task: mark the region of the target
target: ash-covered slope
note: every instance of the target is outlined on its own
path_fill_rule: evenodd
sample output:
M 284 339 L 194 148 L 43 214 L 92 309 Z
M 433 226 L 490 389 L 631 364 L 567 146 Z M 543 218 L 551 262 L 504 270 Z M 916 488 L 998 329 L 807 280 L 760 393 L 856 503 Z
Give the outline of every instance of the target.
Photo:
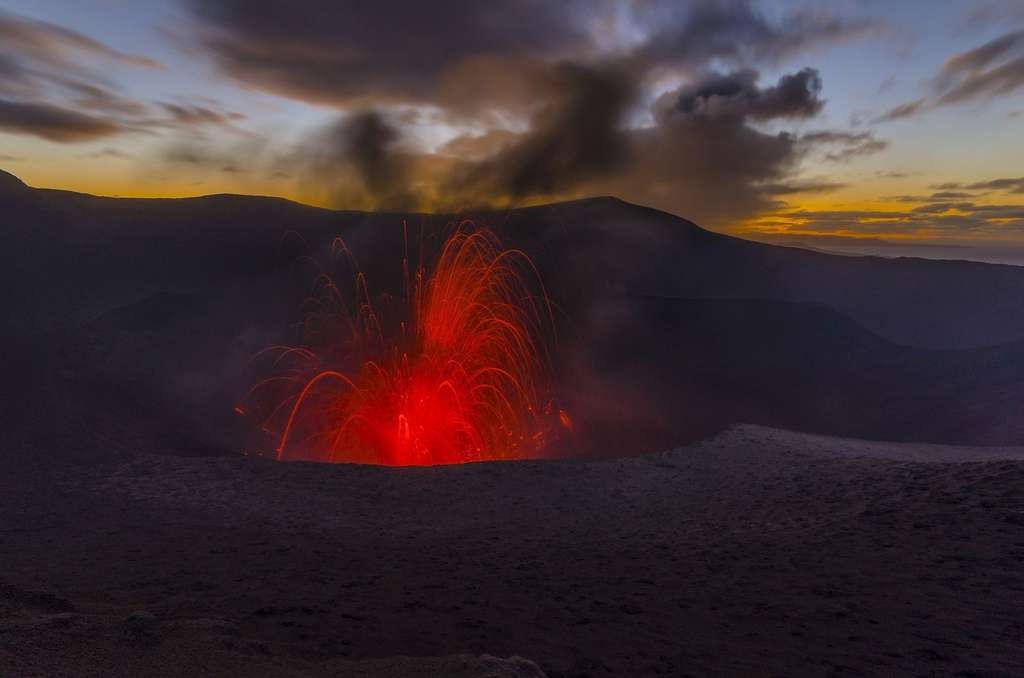
M 595 434 L 621 440 L 628 429 L 646 431 L 654 438 L 646 447 L 658 448 L 676 441 L 696 438 L 734 423 L 743 422 L 877 440 L 988 444 L 1024 441 L 1024 422 L 1019 415 L 1024 398 L 1024 341 L 970 350 L 922 349 L 895 344 L 874 335 L 850 319 L 823 307 L 761 300 L 685 300 L 665 298 L 637 298 L 629 321 L 591 343 L 592 369 L 602 379 L 580 393 L 593 395 L 603 381 L 619 390 L 625 402 L 636 398 L 639 412 L 650 412 L 651 428 L 639 427 L 635 416 L 615 429 L 610 411 L 594 419 L 597 426 L 608 425 L 608 432 Z M 610 393 L 603 392 L 603 401 L 613 400 Z
M 774 300 L 813 304 L 837 310 L 885 339 L 902 344 L 935 348 L 962 348 L 992 345 L 1024 338 L 1024 267 L 905 258 L 851 257 L 758 243 L 707 231 L 682 218 L 606 197 L 511 211 L 501 221 L 514 239 L 526 238 L 546 264 L 542 267 L 552 287 L 564 282 L 566 293 L 577 289 L 584 296 L 597 286 L 621 285 L 634 294 L 705 299 L 729 298 Z M 570 281 L 588 279 L 589 286 L 575 289 Z
M 507 245 L 522 248 L 535 260 L 556 308 L 562 345 L 557 378 L 580 426 L 579 453 L 646 451 L 701 436 L 735 422 L 752 422 L 810 431 L 885 439 L 937 442 L 1020 443 L 1024 436 L 1016 415 L 1024 398 L 1024 334 L 1024 268 L 971 263 L 837 256 L 755 243 L 705 231 L 685 220 L 607 197 L 469 216 L 496 229 Z M 10 175 L 0 175 L 0 230 L 11 256 L 0 270 L 0 284 L 9 292 L 0 326 L 8 384 L 0 403 L 12 430 L 49 436 L 52 449 L 90 451 L 97 431 L 118 446 L 147 435 L 178 451 L 238 450 L 240 434 L 230 412 L 252 377 L 248 359 L 259 349 L 285 337 L 311 280 L 306 257 L 324 260 L 334 236 L 344 236 L 374 292 L 400 294 L 403 252 L 414 260 L 438 246 L 452 216 L 335 212 L 270 198 L 225 195 L 173 200 L 119 199 L 29 188 Z
M 524 247 L 537 260 L 554 299 L 577 315 L 607 290 L 684 298 L 756 298 L 816 304 L 838 310 L 891 342 L 939 348 L 988 346 L 1024 337 L 1024 268 L 964 262 L 838 256 L 747 241 L 706 231 L 684 219 L 610 198 L 597 198 L 516 210 L 467 213 L 495 227 L 509 245 Z M 6 288 L 14 290 L 19 312 L 7 314 L 3 322 L 20 328 L 66 324 L 157 292 L 190 291 L 233 283 L 247 283 L 327 246 L 336 234 L 346 238 L 373 283 L 386 286 L 400 266 L 403 247 L 402 222 L 407 223 L 411 253 L 415 257 L 421 228 L 428 232 L 426 246 L 451 216 L 327 211 L 273 198 L 227 195 L 182 199 L 120 199 L 30 188 L 6 173 L 0 181 L 0 229 L 9 252 L 18 253 L 0 273 Z M 284 236 L 291 230 L 305 241 Z
M 992 450 L 871 443 L 742 426 L 708 441 L 661 454 L 588 463 L 524 462 L 418 469 L 275 463 L 244 457 L 182 458 L 144 452 L 89 465 L 66 464 L 38 477 L 0 473 L 0 630 L 0 675 L 97 676 L 499 676 L 505 673 L 462 670 L 445 659 L 348 663 L 347 658 L 468 653 L 527 656 L 552 678 L 781 675 L 1024 676 L 1020 598 L 1024 497 L 1024 448 Z M 537 676 L 528 663 L 515 661 L 519 676 Z

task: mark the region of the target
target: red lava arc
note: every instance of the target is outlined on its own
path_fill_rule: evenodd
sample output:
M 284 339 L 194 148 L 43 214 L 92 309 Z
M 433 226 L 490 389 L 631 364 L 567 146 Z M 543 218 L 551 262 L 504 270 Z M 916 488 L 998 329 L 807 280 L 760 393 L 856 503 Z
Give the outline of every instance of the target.
M 430 271 L 422 264 L 412 273 L 404 259 L 405 297 L 396 321 L 375 308 L 362 273 L 356 274 L 353 299 L 350 304 L 329 276 L 320 275 L 313 295 L 314 309 L 305 315 L 302 345 L 273 347 L 264 352 L 274 366 L 271 376 L 254 386 L 243 412 L 259 413 L 262 429 L 276 438 L 276 458 L 397 465 L 427 465 L 542 456 L 554 438 L 571 435 L 571 419 L 552 400 L 548 341 L 555 334 L 551 308 L 539 276 L 529 257 L 520 250 L 503 249 L 494 232 L 463 221 L 444 243 Z M 348 254 L 343 242 L 336 240 L 331 254 Z

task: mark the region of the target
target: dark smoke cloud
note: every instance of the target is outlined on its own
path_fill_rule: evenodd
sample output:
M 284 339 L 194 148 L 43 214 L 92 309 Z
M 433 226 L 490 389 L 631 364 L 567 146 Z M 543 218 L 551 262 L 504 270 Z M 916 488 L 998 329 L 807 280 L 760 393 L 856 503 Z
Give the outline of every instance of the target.
M 382 1 L 353 10 L 342 2 L 311 0 L 283 4 L 266 0 L 196 0 L 190 4 L 202 46 L 225 73 L 252 87 L 346 111 L 339 123 L 314 135 L 280 172 L 319 184 L 336 206 L 362 208 L 403 205 L 430 208 L 508 204 L 605 192 L 720 224 L 778 204 L 779 187 L 801 185 L 792 177 L 801 158 L 818 142 L 764 127 L 817 115 L 824 105 L 819 72 L 807 67 L 762 87 L 750 62 L 777 62 L 812 47 L 859 37 L 879 28 L 873 21 L 844 18 L 826 11 L 792 11 L 773 18 L 748 0 L 705 0 L 683 3 L 672 0 L 590 1 L 495 0 L 490 3 Z M 433 152 L 418 149 L 398 132 L 397 105 L 414 106 L 467 133 Z M 879 150 L 885 144 L 864 135 L 853 141 L 821 141 L 838 161 Z M 652 125 L 636 127 L 650 105 L 652 84 L 664 75 L 689 83 L 654 104 Z M 368 108 L 380 113 L 352 115 Z
M 782 77 L 773 85 L 761 87 L 755 71 L 742 70 L 726 74 L 712 73 L 661 98 L 655 106 L 656 125 L 631 132 L 631 163 L 619 174 L 604 179 L 600 187 L 629 199 L 683 214 L 707 225 L 721 226 L 776 206 L 795 168 L 811 146 L 792 133 L 764 131 L 758 123 L 814 116 L 822 107 L 820 78 L 814 69 L 806 69 Z
M 885 144 L 866 132 L 815 132 L 803 136 L 761 129 L 762 123 L 814 117 L 824 105 L 819 74 L 810 67 L 781 77 L 773 84 L 761 87 L 756 71 L 745 69 L 723 74 L 713 72 L 662 97 L 654 106 L 654 124 L 639 129 L 625 124 L 639 100 L 634 61 L 599 65 L 561 64 L 547 72 L 544 87 L 550 91 L 525 133 L 501 131 L 453 140 L 442 151 L 442 157 L 415 152 L 405 145 L 394 121 L 374 112 L 348 116 L 312 136 L 293 160 L 287 174 L 324 181 L 335 205 L 353 208 L 408 207 L 443 209 L 516 204 L 528 200 L 610 194 L 682 214 L 715 227 L 779 206 L 779 196 L 837 189 L 837 183 L 791 180 L 799 161 L 811 151 L 822 150 L 830 159 L 843 160 L 882 149 Z M 424 191 L 413 190 L 416 183 L 431 185 Z
M 808 145 L 792 134 L 763 132 L 756 124 L 776 120 L 813 117 L 822 107 L 820 78 L 812 68 L 781 77 L 774 85 L 760 87 L 756 71 L 742 70 L 726 74 L 712 73 L 665 96 L 655 104 L 655 124 L 641 128 L 625 127 L 624 120 L 636 100 L 635 78 L 630 77 L 635 64 L 627 62 L 586 70 L 572 67 L 562 74 L 574 78 L 572 86 L 563 83 L 552 107 L 540 114 L 528 134 L 478 140 L 480 144 L 495 143 L 498 149 L 483 160 L 460 165 L 456 178 L 471 177 L 456 188 L 475 187 L 468 197 L 454 189 L 460 203 L 472 203 L 473 197 L 488 194 L 514 197 L 551 194 L 575 196 L 609 194 L 683 214 L 710 225 L 720 225 L 778 205 L 777 196 L 793 193 L 801 183 L 785 183 Z M 835 184 L 803 182 L 807 190 L 832 190 Z
M 370 111 L 357 114 L 338 122 L 321 137 L 324 143 L 322 152 L 316 161 L 318 171 L 332 171 L 349 163 L 375 205 L 395 208 L 407 206 L 412 200 L 405 195 L 408 172 L 406 161 L 398 150 L 399 134 L 398 129 L 377 112 Z
M 518 198 L 533 194 L 549 195 L 573 190 L 585 181 L 621 170 L 627 159 L 627 133 L 623 130 L 624 117 L 636 94 L 631 74 L 624 66 L 592 67 L 563 63 L 552 75 L 550 103 L 534 116 L 530 131 L 481 162 L 467 164 L 455 173 L 446 189 L 461 197 L 494 195 Z
M 712 91 L 724 76 L 713 75 L 663 99 L 655 126 L 635 131 L 633 135 L 633 165 L 616 181 L 607 181 L 608 189 L 620 181 L 624 186 L 622 193 L 629 199 L 680 213 L 704 223 L 717 225 L 777 206 L 769 186 L 785 182 L 801 156 L 797 138 L 788 132 L 769 133 L 754 126 L 753 105 L 741 103 L 744 97 L 753 102 L 761 98 L 762 90 L 747 88 L 739 100 L 724 99 L 720 105 L 690 105 L 702 99 L 695 92 Z
M 336 131 L 340 142 L 340 150 L 344 157 L 350 158 L 368 190 L 376 195 L 403 179 L 401 165 L 393 151 L 393 146 L 398 138 L 398 131 L 386 122 L 380 114 L 373 112 L 367 112 L 356 116 L 340 125 Z
M 621 63 L 601 68 L 563 67 L 553 104 L 536 116 L 530 132 L 511 138 L 503 137 L 498 150 L 481 161 L 460 164 L 445 192 L 461 204 L 473 204 L 489 195 L 517 199 L 529 195 L 583 195 L 608 192 L 636 202 L 668 209 L 714 225 L 777 206 L 777 196 L 794 192 L 795 184 L 783 184 L 811 144 L 788 133 L 768 133 L 757 128 L 754 123 L 815 116 L 823 106 L 820 77 L 813 68 L 782 76 L 774 85 L 759 87 L 757 72 L 747 69 L 725 74 L 712 73 L 663 97 L 656 105 L 655 125 L 632 130 L 623 122 L 638 94 L 630 65 Z M 807 190 L 831 190 L 835 184 L 807 184 Z M 838 132 L 826 142 L 839 145 Z M 858 149 L 866 134 L 856 135 Z
M 818 72 L 811 68 L 805 68 L 797 73 L 783 76 L 776 85 L 762 89 L 757 86 L 758 73 L 750 68 L 723 75 L 712 74 L 693 84 L 685 87 L 674 95 L 675 101 L 673 107 L 684 114 L 710 118 L 733 117 L 766 120 L 781 118 L 812 117 L 820 112 L 824 103 L 819 97 L 822 85 Z
M 380 0 L 353 8 L 350 4 L 327 0 L 282 3 L 275 0 L 200 0 L 190 3 L 199 22 L 203 45 L 225 72 L 253 86 L 287 96 L 315 102 L 347 105 L 361 102 L 432 101 L 446 73 L 463 63 L 482 57 L 548 55 L 589 49 L 591 41 L 575 17 L 584 3 L 537 0 L 495 0 L 485 3 L 468 3 L 457 0 L 440 0 L 430 3 L 407 0 Z
M 826 11 L 792 11 L 774 20 L 748 0 L 703 0 L 683 3 L 676 0 L 568 0 L 560 3 L 541 0 L 493 0 L 484 4 L 452 0 L 424 3 L 407 0 L 381 0 L 355 8 L 332 0 L 302 0 L 286 4 L 270 0 L 191 0 L 190 4 L 202 46 L 225 72 L 251 86 L 298 99 L 347 107 L 366 103 L 427 102 L 474 107 L 478 103 L 511 103 L 508 90 L 521 95 L 538 68 L 556 62 L 630 59 L 644 69 L 704 67 L 714 59 L 738 64 L 787 58 L 811 47 L 851 39 L 879 29 L 873 20 L 844 18 Z M 608 38 L 607 26 L 626 23 L 646 36 L 638 45 Z M 476 102 L 482 94 L 492 101 Z
M 409 188 L 411 157 L 402 147 L 402 137 L 398 126 L 378 111 L 364 111 L 342 117 L 312 135 L 302 144 L 297 152 L 275 165 L 277 173 L 300 177 L 301 181 L 318 185 L 329 194 L 321 197 L 336 205 L 374 209 L 401 209 L 418 207 L 419 202 L 412 194 Z

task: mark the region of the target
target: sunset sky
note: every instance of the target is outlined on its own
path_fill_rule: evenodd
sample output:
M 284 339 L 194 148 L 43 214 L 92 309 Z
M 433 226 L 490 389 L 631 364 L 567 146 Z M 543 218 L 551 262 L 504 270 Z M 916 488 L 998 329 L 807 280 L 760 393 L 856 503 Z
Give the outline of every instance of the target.
M 448 209 L 480 205 L 516 205 L 605 193 L 672 212 L 718 231 L 841 247 L 839 236 L 977 246 L 1024 245 L 1024 1 L 681 2 L 666 0 L 494 1 L 485 3 L 388 1 L 365 3 L 316 0 L 0 0 L 0 166 L 31 185 L 121 196 L 181 196 L 225 192 L 268 194 L 338 208 Z

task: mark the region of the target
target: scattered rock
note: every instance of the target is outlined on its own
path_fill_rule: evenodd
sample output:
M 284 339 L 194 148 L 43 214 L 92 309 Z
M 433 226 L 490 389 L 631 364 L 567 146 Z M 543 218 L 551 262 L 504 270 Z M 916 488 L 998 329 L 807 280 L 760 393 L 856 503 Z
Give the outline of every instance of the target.
M 120 625 L 123 636 L 129 643 L 145 645 L 157 645 L 160 641 L 160 632 L 158 620 L 152 613 L 145 611 L 137 611 L 125 618 Z
M 518 656 L 514 656 L 504 659 L 487 655 L 481 655 L 476 661 L 475 671 L 471 675 L 475 678 L 547 678 L 545 673 L 532 661 Z
M 30 607 L 55 612 L 75 612 L 75 606 L 68 600 L 49 592 L 25 590 L 4 582 L 0 582 L 0 600 L 6 600 Z

